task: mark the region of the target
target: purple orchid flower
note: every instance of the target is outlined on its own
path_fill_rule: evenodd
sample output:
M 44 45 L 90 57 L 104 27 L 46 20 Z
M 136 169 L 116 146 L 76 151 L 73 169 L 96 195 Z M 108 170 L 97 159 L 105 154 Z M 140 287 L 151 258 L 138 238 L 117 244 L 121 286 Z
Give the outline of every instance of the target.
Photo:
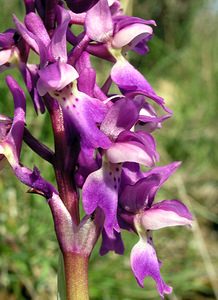
M 119 0 L 95 0 L 89 1 L 79 0 L 65 1 L 71 11 L 64 8 L 63 1 L 25 1 L 26 15 L 23 24 L 14 16 L 15 29 L 8 30 L 0 35 L 0 70 L 16 65 L 21 73 L 32 100 L 36 112 L 44 112 L 46 107 L 50 115 L 54 137 L 54 152 L 31 135 L 25 126 L 26 106 L 25 94 L 13 77 L 7 76 L 6 81 L 14 100 L 14 119 L 0 114 L 0 162 L 8 162 L 18 180 L 29 187 L 31 192 L 41 195 L 46 198 L 51 210 L 58 242 L 64 258 L 67 298 L 72 299 L 72 282 L 76 284 L 76 299 L 83 294 L 86 286 L 88 259 L 99 236 L 102 232 L 102 242 L 99 255 L 104 255 L 111 250 L 120 255 L 124 253 L 124 245 L 121 234 L 122 229 L 139 235 L 139 240 L 131 251 L 130 261 L 133 273 L 139 285 L 143 287 L 144 279 L 148 276 L 152 277 L 156 283 L 157 289 L 161 297 L 171 292 L 172 288 L 165 283 L 161 276 L 160 265 L 152 239 L 152 231 L 172 226 L 192 225 L 192 217 L 187 207 L 178 200 L 164 200 L 154 204 L 155 195 L 159 189 L 181 163 L 175 162 L 165 166 L 154 166 L 159 159 L 152 131 L 160 128 L 165 120 L 173 114 L 165 105 L 164 99 L 158 96 L 147 80 L 126 60 L 126 52 L 132 50 L 140 54 L 146 54 L 148 50 L 148 41 L 153 37 L 153 27 L 157 24 L 153 21 L 123 15 Z M 58 191 L 42 177 L 36 167 L 32 170 L 22 165 L 20 155 L 23 141 L 42 158 L 48 161 L 54 167 Z M 101 88 L 98 83 L 96 71 L 92 64 L 92 55 L 107 60 L 113 64 L 108 77 Z M 40 61 L 36 64 L 30 64 L 30 51 L 34 51 Z M 76 25 L 82 25 L 83 31 L 76 36 L 74 29 Z M 85 214 L 80 221 L 80 194 Z M 121 91 L 121 95 L 110 92 L 112 84 Z M 165 110 L 163 115 L 156 114 L 159 108 Z M 84 299 L 88 298 L 85 290 Z
M 111 71 L 111 78 L 118 86 L 121 92 L 125 94 L 129 92 L 140 93 L 158 103 L 163 109 L 169 113 L 171 113 L 171 111 L 165 107 L 163 99 L 157 95 L 146 79 L 130 64 L 128 62 L 122 54 L 121 50 L 124 51 L 135 48 L 142 52 L 147 52 L 147 46 L 139 48 L 143 41 L 147 41 L 151 39 L 153 32 L 151 25 L 157 25 L 153 20 L 146 21 L 138 18 L 122 16 L 116 17 L 113 20 L 107 0 L 100 0 L 93 8 L 89 10 L 86 16 L 86 32 L 90 39 L 100 43 L 107 43 L 108 49 L 114 57 L 116 61 Z M 103 10 L 104 14 L 101 13 Z
M 81 138 L 81 143 L 89 147 L 98 147 L 107 148 L 111 145 L 109 139 L 98 129 L 97 124 L 101 122 L 107 111 L 107 107 L 100 101 L 96 98 L 93 98 L 78 90 L 75 82 L 79 75 L 74 67 L 67 63 L 66 40 L 66 33 L 70 18 L 70 14 L 64 9 L 59 7 L 58 11 L 60 16 L 60 25 L 55 31 L 51 40 L 50 39 L 42 22 L 36 14 L 32 13 L 26 16 L 25 23 L 28 28 L 23 28 L 17 20 L 16 21 L 17 27 L 24 39 L 28 30 L 26 41 L 33 45 L 32 38 L 35 37 L 34 42 L 36 41 L 37 46 L 34 45 L 34 49 L 40 54 L 42 68 L 38 72 L 39 78 L 37 84 L 37 89 L 41 97 L 48 93 L 54 98 L 58 100 L 65 114 L 71 122 L 71 126 L 73 126 Z M 55 61 L 48 64 L 45 60 Z M 37 23 L 37 27 L 32 25 Z
M 103 156 L 103 162 L 101 168 L 89 174 L 83 186 L 83 194 L 82 196 L 84 208 L 87 214 L 93 213 L 96 208 L 99 207 L 103 210 L 105 217 L 104 229 L 108 236 L 114 239 L 114 230 L 119 232 L 117 217 L 118 193 L 120 185 L 120 177 L 122 169 L 122 164 L 125 162 L 134 162 L 142 164 L 149 167 L 153 166 L 158 157 L 156 152 L 154 139 L 150 134 L 142 131 L 134 132 L 127 131 L 136 123 L 138 119 L 140 108 L 137 102 L 132 101 L 132 99 L 121 99 L 112 105 L 101 124 L 100 129 L 111 138 L 111 146 L 106 149 Z M 125 118 L 128 114 L 129 118 Z
M 25 120 L 26 103 L 25 96 L 22 90 L 17 83 L 11 76 L 7 76 L 6 81 L 13 95 L 15 108 L 13 121 L 10 127 L 9 132 L 7 122 L 1 130 L 0 143 L 0 154 L 1 158 L 5 157 L 11 166 L 16 177 L 23 183 L 28 186 L 36 192 L 43 195 L 48 199 L 54 192 L 57 193 L 51 184 L 47 182 L 41 177 L 39 171 L 35 167 L 33 171 L 25 167 L 20 164 L 19 160 L 21 149 L 24 130 Z M 6 121 L 8 120 L 6 117 Z
M 25 44 L 23 40 L 14 29 L 9 29 L 4 33 L 0 34 L 0 47 L 2 48 L 0 51 L 0 73 L 6 69 L 14 67 L 18 67 L 23 77 L 28 90 L 33 101 L 33 103 L 36 113 L 40 112 L 44 114 L 45 108 L 43 102 L 36 89 L 35 84 L 37 80 L 37 75 L 36 71 L 37 67 L 35 65 L 31 65 L 26 63 L 27 57 L 29 52 L 28 45 Z
M 36 84 L 39 78 L 37 65 L 31 64 L 25 64 L 21 63 L 19 67 L 26 85 L 27 89 L 28 90 L 33 101 L 34 108 L 37 114 L 38 114 L 38 112 L 44 113 L 45 111 L 45 106 L 42 97 L 40 96 L 36 87 Z
M 153 244 L 151 236 L 151 231 L 171 226 L 190 226 L 192 223 L 192 217 L 186 206 L 177 200 L 164 200 L 158 203 L 154 204 L 153 203 L 156 192 L 172 173 L 179 165 L 178 163 L 174 163 L 167 166 L 161 167 L 157 167 L 146 173 L 140 175 L 141 179 L 137 180 L 135 183 L 127 184 L 124 188 L 119 199 L 119 204 L 121 208 L 120 216 L 125 222 L 129 223 L 129 226 L 139 234 L 139 241 L 133 248 L 131 252 L 131 266 L 135 277 L 139 285 L 143 287 L 144 280 L 147 276 L 151 276 L 155 280 L 159 294 L 163 298 L 164 294 L 171 293 L 171 288 L 162 280 L 160 272 L 160 265 Z
M 164 299 L 164 294 L 169 294 L 172 292 L 172 288 L 165 283 L 160 274 L 160 263 L 157 258 L 156 252 L 153 246 L 152 239 L 150 238 L 140 238 L 139 242 L 132 249 L 130 258 L 131 264 L 132 269 L 138 283 L 141 287 L 144 287 L 143 282 L 145 277 L 150 276 L 156 281 L 156 283 L 157 289 L 162 299 Z

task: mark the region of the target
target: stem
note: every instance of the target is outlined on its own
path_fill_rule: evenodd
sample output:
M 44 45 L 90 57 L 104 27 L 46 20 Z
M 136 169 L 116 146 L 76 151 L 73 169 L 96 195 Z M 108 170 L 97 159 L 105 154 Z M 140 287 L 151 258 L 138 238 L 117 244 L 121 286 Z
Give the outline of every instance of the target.
M 59 104 L 53 99 L 49 96 L 45 96 L 44 98 L 46 106 L 49 112 L 52 124 L 54 136 L 55 149 L 54 160 L 54 168 L 60 196 L 65 205 L 69 212 L 75 224 L 79 224 L 80 219 L 79 214 L 79 202 L 76 190 L 74 186 L 74 181 L 72 173 L 72 170 L 66 170 L 66 161 L 67 153 L 69 153 L 69 149 L 67 139 L 65 132 L 63 112 Z M 75 148 L 74 150 L 74 153 L 77 152 Z
M 66 286 L 67 300 L 87 300 L 89 299 L 88 288 L 88 256 L 83 256 L 82 254 L 76 253 L 65 253 L 64 256 L 65 275 L 66 281 Z
M 54 156 L 54 154 L 52 150 L 50 149 L 45 145 L 39 141 L 31 134 L 27 128 L 24 128 L 24 132 L 23 139 L 26 144 L 36 153 L 45 160 L 52 164 L 53 164 Z
M 107 95 L 112 84 L 112 79 L 110 75 L 106 80 L 101 89 L 106 95 Z

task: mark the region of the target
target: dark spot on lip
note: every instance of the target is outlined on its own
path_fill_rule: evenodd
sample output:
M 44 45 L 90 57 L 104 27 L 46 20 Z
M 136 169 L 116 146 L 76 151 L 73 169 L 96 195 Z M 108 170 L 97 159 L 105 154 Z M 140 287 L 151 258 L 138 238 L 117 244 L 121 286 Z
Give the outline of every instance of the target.
M 65 97 L 62 98 L 64 102 L 66 99 Z
M 114 188 L 117 189 L 117 185 L 114 185 Z
M 70 95 L 72 96 L 73 94 L 71 91 Z
M 112 174 L 112 172 L 109 172 L 110 177 Z
M 116 169 L 117 173 L 119 170 L 118 166 Z
M 77 105 L 73 104 L 73 107 L 76 108 L 76 106 Z
M 114 177 L 114 181 L 116 182 L 116 177 Z
M 77 103 L 79 100 L 77 97 L 76 99 Z

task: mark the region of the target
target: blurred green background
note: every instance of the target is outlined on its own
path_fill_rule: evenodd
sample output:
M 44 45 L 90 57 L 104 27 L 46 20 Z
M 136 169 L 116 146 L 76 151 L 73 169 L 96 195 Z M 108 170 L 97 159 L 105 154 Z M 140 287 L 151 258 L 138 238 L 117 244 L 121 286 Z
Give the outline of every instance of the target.
M 181 228 L 162 229 L 153 234 L 159 258 L 163 261 L 162 274 L 167 283 L 174 287 L 174 293 L 165 299 L 184 300 L 218 299 L 218 243 L 218 150 L 218 96 L 218 63 L 217 59 L 218 49 L 218 0 L 133 0 L 133 14 L 146 19 L 155 19 L 158 26 L 155 30 L 155 36 L 150 43 L 150 52 L 145 58 L 129 54 L 131 60 L 153 85 L 159 95 L 164 97 L 168 105 L 174 112 L 174 116 L 163 125 L 163 129 L 155 133 L 162 164 L 166 164 L 174 160 L 184 161 L 179 171 L 175 174 L 158 194 L 158 199 L 171 199 L 179 198 L 188 205 L 195 217 L 195 224 L 192 230 Z M 0 174 L 0 299 L 32 299 L 37 300 L 56 299 L 56 277 L 58 257 L 58 250 L 49 208 L 41 198 L 26 193 L 26 188 L 16 181 L 8 166 Z M 89 275 L 90 281 L 90 295 L 92 300 L 120 300 L 159 299 L 152 280 L 145 280 L 145 290 L 138 287 L 131 272 L 129 262 L 129 252 L 138 238 L 127 233 L 124 236 L 126 247 L 125 256 L 121 257 L 113 254 L 101 258 L 98 254 L 98 245 L 91 258 Z M 36 118 L 31 106 L 31 102 L 29 98 L 27 125 L 33 134 L 52 147 L 52 136 L 47 113 Z M 24 12 L 22 1 L 11 0 L 9 1 L 0 1 L 1 11 L 0 32 L 12 25 L 11 12 L 22 18 Z M 37 163 L 46 179 L 54 180 L 54 176 L 46 162 L 41 161 L 24 145 L 22 153 L 22 162 L 31 168 Z M 12 115 L 13 111 L 12 100 L 4 82 L 6 73 L 0 75 L 0 112 Z M 14 76 L 22 83 L 17 72 L 13 71 Z

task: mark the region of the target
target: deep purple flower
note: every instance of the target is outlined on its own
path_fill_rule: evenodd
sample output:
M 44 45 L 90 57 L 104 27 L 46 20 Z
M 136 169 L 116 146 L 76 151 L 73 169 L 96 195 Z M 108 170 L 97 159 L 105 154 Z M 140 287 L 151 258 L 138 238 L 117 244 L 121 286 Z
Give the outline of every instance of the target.
M 57 193 L 51 184 L 45 181 L 40 175 L 40 173 L 36 167 L 33 171 L 21 165 L 19 161 L 22 143 L 25 121 L 26 103 L 25 96 L 22 90 L 17 83 L 11 76 L 7 76 L 6 81 L 10 89 L 14 99 L 14 118 L 9 130 L 7 123 L 3 128 L 1 123 L 0 148 L 0 152 L 1 160 L 4 156 L 11 166 L 14 173 L 20 181 L 31 188 L 35 191 L 43 195 L 47 198 L 50 198 L 53 193 Z
M 144 286 L 143 282 L 145 277 L 150 276 L 156 281 L 156 286 L 159 293 L 162 299 L 164 299 L 164 294 L 169 294 L 172 292 L 172 288 L 165 283 L 160 274 L 160 263 L 157 257 L 151 238 L 145 239 L 147 238 L 140 238 L 139 242 L 132 249 L 130 258 L 131 266 L 133 272 L 139 285 L 144 288 Z
M 186 206 L 177 200 L 164 200 L 153 205 L 154 198 L 157 191 L 160 187 L 178 166 L 178 162 L 164 167 L 157 167 L 150 171 L 143 174 L 137 173 L 140 178 L 134 183 L 127 184 L 123 189 L 119 200 L 119 204 L 121 208 L 120 217 L 132 227 L 139 234 L 139 241 L 133 248 L 131 252 L 131 266 L 138 283 L 142 288 L 145 277 L 150 276 L 156 281 L 157 289 L 161 297 L 163 297 L 165 293 L 170 293 L 172 289 L 168 286 L 165 283 L 161 277 L 160 270 L 160 264 L 156 255 L 151 236 L 151 231 L 171 226 L 186 225 L 192 225 L 192 217 Z M 130 177 L 134 177 L 129 172 Z
M 143 55 L 148 52 L 148 41 L 153 37 L 153 27 L 157 24 L 153 21 L 123 15 L 119 0 L 97 0 L 89 1 L 79 0 L 65 1 L 72 11 L 64 8 L 62 1 L 32 1 L 25 1 L 26 15 L 23 24 L 14 16 L 15 29 L 8 30 L 0 35 L 0 70 L 16 65 L 22 75 L 36 112 L 44 112 L 46 107 L 51 119 L 54 136 L 54 152 L 31 135 L 25 126 L 26 102 L 24 93 L 13 77 L 7 76 L 6 81 L 14 100 L 14 114 L 13 119 L 0 114 L 0 162 L 9 162 L 16 177 L 29 188 L 31 192 L 42 195 L 46 198 L 51 210 L 58 242 L 64 257 L 65 269 L 69 268 L 71 274 L 71 259 L 74 255 L 83 260 L 78 270 L 87 272 L 83 269 L 100 234 L 102 233 L 101 256 L 112 250 L 118 254 L 124 254 L 124 245 L 121 234 L 124 229 L 139 236 L 139 240 L 132 249 L 130 260 L 134 275 L 139 285 L 143 287 L 144 279 L 148 276 L 152 277 L 156 283 L 157 289 L 162 298 L 173 290 L 163 280 L 160 273 L 160 265 L 152 239 L 152 231 L 172 226 L 192 225 L 192 217 L 186 206 L 177 199 L 154 202 L 157 191 L 181 163 L 175 162 L 165 166 L 155 166 L 159 158 L 156 148 L 156 143 L 152 133 L 161 127 L 163 122 L 173 114 L 165 105 L 164 99 L 158 96 L 147 80 L 126 60 L 126 52 L 132 50 Z M 40 171 L 35 166 L 32 171 L 21 163 L 20 156 L 23 141 L 42 158 L 48 161 L 55 170 L 58 191 L 40 175 Z M 92 55 L 112 63 L 112 67 L 102 87 L 100 87 L 95 69 L 92 63 Z M 29 54 L 34 51 L 39 63 L 31 64 Z M 66 272 L 68 294 L 72 295 L 68 272 Z M 85 214 L 80 220 L 80 195 Z M 84 27 L 78 35 L 74 30 L 76 24 Z M 165 112 L 160 115 L 156 112 L 160 109 Z M 73 272 L 77 272 L 77 265 Z
M 121 179 L 122 163 L 127 162 L 133 162 L 142 164 L 149 167 L 153 166 L 158 157 L 156 152 L 154 139 L 150 134 L 142 131 L 134 132 L 129 131 L 138 119 L 140 108 L 139 103 L 129 99 L 121 99 L 111 106 L 102 123 L 100 129 L 111 139 L 111 145 L 105 151 L 103 157 L 103 162 L 101 168 L 91 173 L 87 178 L 83 186 L 83 205 L 87 214 L 93 213 L 96 208 L 99 207 L 103 210 L 105 217 L 105 221 L 104 228 L 109 237 L 113 238 L 115 229 L 119 233 L 119 228 L 117 220 L 117 215 L 118 195 Z M 129 118 L 125 118 L 128 114 Z

